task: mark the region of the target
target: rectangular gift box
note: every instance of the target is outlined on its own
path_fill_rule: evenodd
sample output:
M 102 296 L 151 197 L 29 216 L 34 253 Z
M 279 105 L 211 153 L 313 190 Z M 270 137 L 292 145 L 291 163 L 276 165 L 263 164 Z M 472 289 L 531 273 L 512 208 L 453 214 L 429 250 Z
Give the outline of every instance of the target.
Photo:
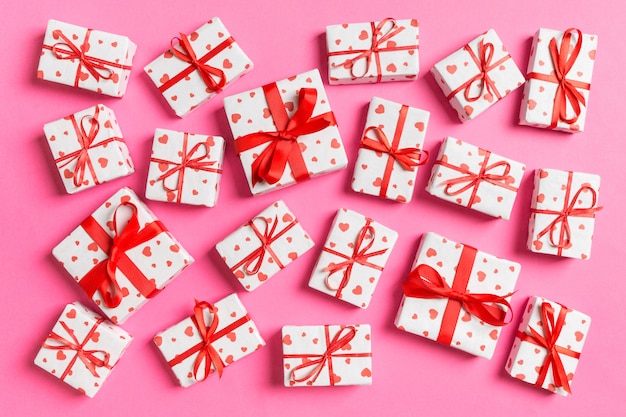
M 591 323 L 590 317 L 578 311 L 570 309 L 558 303 L 550 301 L 533 295 L 528 302 L 508 359 L 505 368 L 510 375 L 525 382 L 536 385 L 566 397 L 571 391 L 570 385 L 575 372 Z
M 599 196 L 600 182 L 600 175 L 550 169 L 540 169 L 535 171 L 534 189 L 531 201 L 531 210 L 527 248 L 534 252 L 581 259 L 590 259 L 595 219 L 595 213 L 601 209 L 597 202 Z
M 443 141 L 436 161 L 433 167 L 426 189 L 430 194 L 447 201 L 502 219 L 509 219 L 525 169 L 525 165 L 521 163 L 451 137 L 446 137 Z
M 310 287 L 334 297 L 362 308 L 366 308 L 369 304 L 389 256 L 397 240 L 398 233 L 356 212 L 344 208 L 339 209 L 331 227 L 328 237 L 312 273 L 309 282 Z
M 224 106 L 235 141 L 234 146 L 241 160 L 252 195 L 260 194 L 320 175 L 343 169 L 347 164 L 347 159 L 336 122 L 332 111 L 318 70 L 315 69 L 265 86 L 225 98 Z
M 134 312 L 166 286 L 169 282 L 194 261 L 190 255 L 130 188 L 122 188 L 98 208 L 92 215 L 88 217 L 67 237 L 54 248 L 52 252 L 55 257 L 85 292 L 114 323 L 122 323 Z
M 128 37 L 86 28 L 49 19 L 45 35 L 37 72 L 37 78 L 88 90 L 115 97 L 123 97 L 125 93 L 130 76 L 133 58 L 136 51 L 136 46 Z
M 597 35 L 584 34 L 577 29 L 573 28 L 562 31 L 540 28 L 534 37 L 529 59 L 524 93 L 520 111 L 520 124 L 572 133 L 583 131 L 585 123 L 598 39 Z M 561 74 L 561 80 L 554 74 Z
M 473 119 L 523 84 L 525 79 L 494 30 L 490 29 L 455 52 L 434 65 L 431 70 L 437 84 L 441 89 L 462 122 Z
M 253 63 L 244 52 L 228 31 L 220 19 L 216 16 L 189 35 L 181 33 L 171 41 L 171 47 L 149 64 L 145 66 L 144 70 L 162 94 L 167 102 L 178 116 L 182 117 L 216 95 L 249 71 L 253 69 Z
M 511 319 L 509 300 L 513 292 L 521 268 L 520 264 L 485 253 L 470 246 L 458 243 L 431 232 L 423 235 L 408 281 L 403 284 L 404 295 L 395 320 L 395 325 L 401 330 L 413 333 L 487 359 L 492 357 L 503 326 L 509 323 Z
M 146 188 L 146 198 L 153 200 L 214 207 L 217 202 L 222 171 L 222 164 L 225 147 L 225 140 L 221 137 L 189 133 L 157 128 L 155 132 Z
M 56 165 L 67 193 L 72 194 L 105 182 L 134 173 L 134 166 L 117 120 L 112 110 L 101 104 L 85 109 L 58 120 L 45 124 L 43 129 L 49 146 Z
M 131 341 L 133 337 L 121 328 L 88 309 L 77 301 L 66 306 L 48 336 L 43 341 L 42 346 L 33 363 L 40 367 L 76 389 L 91 398 L 95 395 L 119 360 Z
M 361 141 L 352 181 L 352 190 L 402 202 L 408 202 L 412 199 L 418 167 L 428 161 L 428 153 L 422 149 L 430 114 L 429 112 L 376 97 L 372 97 L 369 107 L 366 122 Z
M 213 304 L 197 301 L 192 315 L 171 327 L 157 334 L 153 340 L 170 367 L 177 380 L 182 387 L 186 387 L 206 379 L 210 374 L 217 372 L 220 377 L 225 367 L 265 346 L 265 342 L 261 336 L 254 322 L 250 317 L 237 295 L 233 293 Z
M 417 78 L 419 70 L 419 22 L 415 19 L 397 19 L 388 18 L 380 21 L 345 24 L 327 26 L 326 34 L 329 80 L 329 85 L 371 83 L 395 81 L 411 81 Z
M 283 326 L 282 333 L 284 383 L 286 387 L 300 386 L 329 386 L 372 385 L 372 363 L 371 330 L 368 324 L 352 325 L 296 326 Z

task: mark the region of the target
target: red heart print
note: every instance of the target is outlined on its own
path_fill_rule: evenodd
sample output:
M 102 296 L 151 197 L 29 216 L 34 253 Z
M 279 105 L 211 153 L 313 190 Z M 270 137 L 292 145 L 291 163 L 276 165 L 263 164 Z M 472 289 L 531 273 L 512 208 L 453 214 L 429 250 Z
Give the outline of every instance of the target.
M 451 74 L 454 74 L 457 70 L 457 66 L 455 65 L 447 65 L 446 68 L 447 72 Z

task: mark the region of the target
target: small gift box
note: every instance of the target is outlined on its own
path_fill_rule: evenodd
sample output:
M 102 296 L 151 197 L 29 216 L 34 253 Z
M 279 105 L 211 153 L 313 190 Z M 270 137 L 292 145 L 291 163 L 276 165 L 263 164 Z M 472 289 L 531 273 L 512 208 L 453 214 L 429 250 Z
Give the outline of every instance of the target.
M 531 204 L 531 210 L 527 248 L 534 252 L 581 259 L 589 259 L 591 250 L 595 219 L 595 213 L 603 208 L 597 205 L 600 183 L 600 176 L 592 174 L 551 169 L 541 169 L 535 171 L 534 189 Z
M 329 234 L 309 281 L 309 286 L 331 296 L 365 309 L 369 304 L 388 258 L 394 246 L 398 236 L 396 232 L 356 212 L 340 208 L 334 220 Z
M 369 325 L 365 324 L 344 326 L 336 325 L 312 326 L 283 326 L 282 332 L 284 383 L 286 387 L 299 386 L 335 386 L 358 385 L 372 385 L 372 367 L 371 330 Z
M 44 125 L 44 132 L 67 193 L 72 194 L 105 182 L 134 173 L 134 167 L 126 144 L 116 118 L 112 110 L 101 104 L 97 105 Z
M 525 169 L 525 165 L 462 141 L 448 136 L 442 143 L 437 160 L 434 165 L 426 189 L 432 195 L 447 201 L 502 219 L 509 219 Z
M 527 72 L 527 81 L 520 110 L 520 124 L 563 131 L 571 133 L 583 131 L 585 122 L 597 45 L 597 35 L 583 34 L 579 29 L 571 28 L 564 32 L 542 28 L 534 36 Z
M 313 247 L 314 243 L 284 202 L 278 200 L 217 244 L 216 250 L 241 284 L 247 291 L 252 291 Z
M 155 132 L 146 188 L 146 198 L 153 200 L 206 206 L 214 207 L 217 203 L 225 145 L 223 137 L 180 132 L 158 128 Z
M 417 19 L 396 20 L 391 18 L 387 18 L 381 21 L 335 25 L 326 27 L 326 35 L 328 59 L 329 85 L 346 84 L 375 83 L 381 82 L 414 80 L 418 77 L 419 67 L 418 49 L 419 45 L 419 24 Z
M 254 323 L 236 294 L 232 294 L 214 304 L 203 301 L 196 301 L 193 314 L 177 324 L 161 332 L 154 337 L 154 341 L 181 386 L 186 387 L 206 379 L 210 374 L 217 372 L 220 378 L 225 367 L 265 346 L 265 342 Z
M 121 323 L 163 288 L 184 269 L 193 262 L 192 258 L 130 188 L 122 188 L 97 209 L 92 215 L 88 217 L 67 237 L 52 250 L 54 256 L 87 294 L 114 323 Z
M 352 190 L 402 202 L 408 202 L 412 199 L 418 167 L 428 161 L 428 152 L 422 150 L 430 113 L 422 110 L 379 98 L 374 96 L 370 103 L 367 115 L 366 126 L 363 133 L 352 182 Z
M 437 83 L 463 123 L 474 118 L 523 84 L 525 79 L 494 30 L 490 29 L 457 51 L 434 65 L 431 71 Z
M 252 194 L 260 194 L 323 174 L 329 173 L 343 168 L 347 165 L 347 159 L 334 116 L 327 98 L 319 72 L 315 69 L 262 87 L 225 98 L 224 106 L 235 141 L 234 146 L 240 157 Z
M 170 48 L 145 67 L 145 71 L 174 111 L 178 116 L 182 117 L 213 97 L 253 68 L 253 63 L 230 34 L 219 18 L 215 17 L 189 35 L 181 33 L 178 37 L 172 39 Z
M 564 396 L 572 393 L 570 385 L 575 372 L 591 322 L 590 317 L 578 311 L 570 309 L 560 304 L 538 297 L 534 296 L 529 299 L 505 368 L 510 375 L 528 383 L 533 384 Z
M 414 264 L 414 268 L 402 287 L 404 294 L 395 322 L 396 328 L 422 336 L 484 358 L 490 359 L 494 352 L 500 333 L 501 327 L 511 322 L 512 316 L 509 303 L 521 266 L 517 263 L 485 253 L 467 245 L 460 244 L 433 233 L 425 233 L 422 238 Z
M 88 90 L 115 97 L 123 97 L 130 77 L 132 62 L 137 46 L 127 37 L 82 27 L 49 19 L 45 35 L 37 72 L 37 78 Z
M 79 391 L 91 398 L 96 394 L 121 357 L 133 338 L 130 334 L 77 302 L 66 306 L 52 330 L 44 340 L 34 362 L 37 365 Z

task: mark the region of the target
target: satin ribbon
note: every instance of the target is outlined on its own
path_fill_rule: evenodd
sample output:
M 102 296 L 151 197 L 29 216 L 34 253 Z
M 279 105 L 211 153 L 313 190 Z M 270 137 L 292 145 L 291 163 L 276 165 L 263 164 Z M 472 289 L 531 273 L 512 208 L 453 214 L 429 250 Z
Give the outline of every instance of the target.
M 79 342 L 73 330 L 63 321 L 58 322 L 69 336 L 71 340 L 52 332 L 49 334 L 42 344 L 43 347 L 52 350 L 62 351 L 66 350 L 75 351 L 75 356 L 71 359 L 62 375 L 60 377 L 61 381 L 65 379 L 78 359 L 82 361 L 89 372 L 95 377 L 100 377 L 97 372 L 97 368 L 103 368 L 112 369 L 112 365 L 109 363 L 110 359 L 110 354 L 103 350 L 86 350 L 85 346 L 89 341 L 99 325 L 105 320 L 100 317 L 87 334 L 82 342 Z M 58 343 L 59 344 L 49 344 L 48 340 Z M 95 355 L 101 355 L 101 358 Z
M 195 300 L 194 313 L 191 318 L 201 337 L 202 341 L 193 346 L 181 354 L 178 354 L 167 363 L 172 368 L 197 353 L 193 367 L 193 373 L 195 381 L 201 381 L 207 378 L 211 371 L 211 365 L 213 365 L 220 378 L 226 365 L 222 360 L 218 352 L 212 344 L 212 343 L 230 333 L 251 320 L 247 314 L 241 317 L 232 323 L 218 331 L 219 325 L 219 316 L 217 308 L 208 302 Z M 208 309 L 213 318 L 210 324 L 206 323 L 203 310 Z M 199 372 L 204 362 L 204 372 L 199 378 Z
M 198 58 L 186 34 L 180 33 L 180 37 L 172 38 L 170 52 L 177 58 L 190 65 L 173 77 L 169 79 L 159 87 L 159 91 L 164 92 L 180 81 L 188 76 L 196 70 L 207 87 L 208 92 L 219 92 L 226 84 L 227 80 L 224 71 L 219 68 L 206 64 L 209 60 L 230 46 L 235 41 L 231 36 L 203 56 Z M 175 40 L 178 40 L 179 49 L 175 47 Z
M 464 245 L 451 288 L 436 270 L 427 264 L 419 264 L 409 275 L 408 279 L 402 286 L 405 297 L 429 299 L 448 299 L 442 320 L 437 342 L 447 345 L 451 344 L 461 308 L 480 320 L 493 326 L 503 326 L 509 324 L 513 317 L 512 309 L 506 297 L 512 296 L 512 292 L 502 296 L 493 294 L 480 294 L 470 293 L 467 287 L 477 252 L 475 248 Z M 511 314 L 507 320 L 508 310 Z
M 511 166 L 507 161 L 503 160 L 488 165 L 491 154 L 491 151 L 485 151 L 485 156 L 478 173 L 471 172 L 467 165 L 456 166 L 451 164 L 444 160 L 439 160 L 434 163 L 450 169 L 458 171 L 465 175 L 460 177 L 456 177 L 442 182 L 441 185 L 445 185 L 444 191 L 447 195 L 454 196 L 461 194 L 472 188 L 472 192 L 468 200 L 467 207 L 471 207 L 476 201 L 477 193 L 481 182 L 487 182 L 514 192 L 518 192 L 518 188 L 510 185 L 506 182 L 510 177 Z M 501 174 L 490 173 L 490 172 L 501 167 L 505 168 Z M 456 186 L 460 186 L 460 188 L 452 189 Z
M 392 171 L 393 171 L 395 161 L 405 170 L 412 171 L 418 166 L 423 165 L 428 161 L 429 153 L 414 147 L 404 148 L 399 148 L 402 133 L 408 112 L 408 106 L 403 105 L 399 112 L 399 117 L 391 144 L 388 139 L 382 128 L 374 126 L 370 126 L 365 129 L 361 143 L 359 147 L 377 152 L 388 154 L 388 158 L 381 182 L 381 187 L 379 192 L 379 196 L 386 197 Z M 369 138 L 367 135 L 371 131 L 375 134 L 376 139 Z M 420 160 L 423 155 L 425 156 L 424 160 Z
M 290 375 L 290 380 L 295 383 L 298 383 L 306 381 L 308 385 L 313 385 L 325 367 L 328 367 L 329 381 L 331 386 L 335 386 L 332 358 L 371 357 L 371 353 L 336 353 L 350 343 L 356 335 L 356 328 L 353 326 L 347 326 L 343 327 L 330 339 L 329 326 L 325 325 L 324 327 L 326 350 L 323 354 L 287 354 L 282 356 L 285 358 L 302 358 L 305 362 L 292 368 Z M 300 377 L 296 377 L 296 372 L 307 369 L 311 368 Z
M 371 225 L 372 219 L 367 218 L 365 224 L 359 233 L 355 242 L 353 253 L 349 256 L 324 246 L 323 251 L 339 257 L 346 260 L 339 263 L 332 263 L 322 270 L 329 273 L 325 279 L 325 284 L 328 289 L 332 291 L 336 291 L 335 298 L 341 298 L 343 289 L 346 287 L 351 277 L 353 266 L 357 264 L 377 270 L 382 271 L 383 267 L 369 262 L 369 258 L 381 255 L 387 252 L 388 248 L 368 253 L 375 241 L 375 228 Z M 342 280 L 338 286 L 334 286 L 329 280 L 334 273 L 344 271 Z
M 287 165 L 289 165 L 296 181 L 301 181 L 309 178 L 309 173 L 304 160 L 298 139 L 300 136 L 319 132 L 327 127 L 337 125 L 332 111 L 312 117 L 317 100 L 317 88 L 301 88 L 298 93 L 298 108 L 290 119 L 288 115 L 276 83 L 262 86 L 274 124 L 277 130 L 272 132 L 256 132 L 237 138 L 234 143 L 236 152 L 240 154 L 263 144 L 268 144 L 255 159 L 252 165 L 252 186 L 263 180 L 271 185 L 277 183 L 283 175 Z
M 555 210 L 531 208 L 531 213 L 551 215 L 557 216 L 545 228 L 538 232 L 537 239 L 541 239 L 545 235 L 549 233 L 549 241 L 552 246 L 557 248 L 557 255 L 561 256 L 562 250 L 571 247 L 571 231 L 569 223 L 569 217 L 581 217 L 594 218 L 596 212 L 601 210 L 603 207 L 596 207 L 597 197 L 597 192 L 589 185 L 582 185 L 570 199 L 571 188 L 573 179 L 573 172 L 568 172 L 568 178 L 564 200 L 564 205 L 562 210 Z M 576 207 L 580 194 L 587 191 L 591 192 L 592 201 L 589 207 Z M 559 224 L 561 224 L 558 242 L 555 239 L 555 232 Z
M 518 331 L 517 336 L 520 340 L 534 344 L 547 349 L 547 354 L 541 367 L 535 385 L 542 386 L 550 368 L 551 367 L 555 387 L 562 387 L 567 393 L 571 394 L 571 390 L 566 372 L 561 359 L 561 355 L 566 355 L 576 359 L 580 359 L 580 353 L 556 344 L 565 323 L 566 314 L 571 310 L 562 305 L 556 320 L 554 307 L 550 303 L 542 302 L 541 307 L 541 322 L 543 335 L 530 326 L 528 327 L 529 333 L 526 333 Z
M 586 101 L 583 95 L 577 89 L 590 90 L 590 84 L 579 81 L 567 79 L 568 74 L 574 65 L 580 53 L 582 46 L 582 32 L 574 28 L 569 28 L 565 32 L 559 46 L 555 37 L 551 39 L 549 45 L 550 56 L 554 69 L 554 73 L 548 74 L 543 74 L 535 72 L 529 73 L 527 77 L 533 79 L 549 82 L 557 83 L 558 85 L 553 102 L 554 103 L 550 126 L 548 128 L 552 129 L 556 128 L 559 121 L 569 124 L 572 124 L 576 122 L 582 111 L 581 105 L 586 107 Z M 573 49 L 571 49 L 571 42 L 573 33 L 577 33 L 577 40 Z M 574 113 L 572 117 L 567 117 L 567 104 L 570 104 Z
M 53 38 L 57 39 L 61 38 L 62 42 L 57 42 L 51 46 L 45 44 L 43 48 L 51 51 L 58 60 L 69 60 L 71 61 L 78 60 L 79 64 L 75 76 L 74 86 L 78 87 L 80 81 L 81 69 L 84 67 L 98 82 L 101 79 L 108 80 L 112 79 L 115 73 L 110 67 L 119 68 L 125 70 L 129 70 L 133 67 L 87 55 L 86 52 L 90 49 L 89 40 L 92 29 L 87 29 L 86 35 L 82 45 L 78 46 L 69 38 L 63 34 L 61 30 L 58 29 L 53 32 Z
M 91 215 L 81 223 L 81 227 L 107 256 L 107 258 L 99 261 L 78 283 L 89 297 L 93 297 L 96 292 L 100 293 L 106 307 L 113 308 L 119 306 L 123 298 L 122 290 L 119 285 L 116 276 L 118 269 L 144 297 L 149 298 L 154 297 L 159 291 L 156 287 L 154 280 L 147 278 L 128 256 L 128 251 L 149 241 L 167 230 L 159 220 L 146 224 L 142 229 L 137 216 L 137 207 L 131 202 L 122 202 L 115 210 L 111 224 L 114 234 L 113 238 Z M 122 207 L 129 207 L 132 211 L 132 216 L 122 230 L 118 232 L 117 216 L 118 210 Z
M 482 96 L 485 91 L 500 100 L 502 96 L 496 87 L 495 83 L 489 75 L 490 71 L 498 67 L 511 58 L 508 53 L 503 57 L 496 61 L 492 62 L 495 52 L 495 48 L 493 44 L 489 42 L 485 42 L 482 38 L 478 44 L 478 57 L 469 45 L 465 45 L 463 49 L 467 51 L 479 70 L 477 74 L 448 94 L 447 99 L 450 100 L 460 92 L 464 90 L 464 97 L 467 102 L 475 102 Z M 471 96 L 472 85 L 477 82 L 481 85 L 478 94 Z
M 406 28 L 398 26 L 394 18 L 386 18 L 376 25 L 375 22 L 370 22 L 372 37 L 372 42 L 369 49 L 356 50 L 352 49 L 341 51 L 329 52 L 327 56 L 334 56 L 350 54 L 359 54 L 339 64 L 333 63 L 332 67 L 342 66 L 350 69 L 350 74 L 353 79 L 362 78 L 367 75 L 371 67 L 372 59 L 375 61 L 377 74 L 377 83 L 380 83 L 382 79 L 382 68 L 379 53 L 384 52 L 411 50 L 419 49 L 417 45 L 397 46 L 390 39 L 397 35 Z M 355 74 L 354 69 L 356 63 L 364 59 L 365 61 L 365 71 L 361 74 Z M 391 21 L 391 27 L 386 31 L 384 31 L 384 26 Z M 384 42 L 389 42 L 386 47 L 382 46 Z
M 216 161 L 210 161 L 206 160 L 209 156 L 209 146 L 203 142 L 198 143 L 188 151 L 188 133 L 184 133 L 181 162 L 176 162 L 152 157 L 149 161 L 161 164 L 175 165 L 159 176 L 156 181 L 163 181 L 163 187 L 167 192 L 176 193 L 176 202 L 180 204 L 182 197 L 182 189 L 184 184 L 185 168 L 196 170 L 221 174 L 223 170 L 211 167 L 216 164 Z M 166 180 L 177 173 L 177 178 L 176 187 L 172 188 L 166 184 Z M 204 147 L 204 152 L 200 151 L 200 147 Z

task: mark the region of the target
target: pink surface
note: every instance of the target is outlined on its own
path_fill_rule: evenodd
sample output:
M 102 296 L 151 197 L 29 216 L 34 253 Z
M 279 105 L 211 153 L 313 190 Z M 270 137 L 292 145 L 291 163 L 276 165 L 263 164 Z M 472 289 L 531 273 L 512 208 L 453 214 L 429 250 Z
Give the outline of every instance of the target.
M 3 4 L 4 65 L 2 83 L 4 228 L 0 248 L 3 275 L 0 401 L 3 415 L 103 416 L 108 415 L 337 415 L 348 411 L 362 415 L 491 415 L 624 415 L 626 316 L 621 305 L 626 286 L 620 268 L 624 268 L 624 208 L 622 114 L 624 56 L 622 18 L 626 9 L 622 2 L 555 1 L 533 0 L 515 3 L 496 1 L 379 2 L 370 0 L 329 2 L 275 0 L 250 6 L 247 2 L 129 1 L 88 2 L 30 0 Z M 176 118 L 142 70 L 181 31 L 190 32 L 212 16 L 219 16 L 254 62 L 256 68 L 226 91 L 227 96 L 319 66 L 325 77 L 324 29 L 329 24 L 375 20 L 389 16 L 420 19 L 420 76 L 416 82 L 326 87 L 351 162 L 346 170 L 259 197 L 250 197 L 219 96 L 183 119 Z M 153 131 L 158 127 L 225 136 L 228 142 L 220 200 L 214 209 L 147 203 L 196 259 L 196 263 L 123 325 L 136 338 L 95 399 L 87 399 L 32 364 L 36 351 L 66 303 L 76 300 L 92 305 L 50 255 L 51 249 L 86 216 L 118 189 L 127 184 L 143 196 Z M 532 36 L 539 26 L 562 29 L 573 26 L 600 36 L 586 131 L 574 136 L 516 125 L 522 89 L 466 125 L 459 122 L 428 72 L 433 64 L 488 28 L 495 28 L 520 68 L 525 71 Z M 375 95 L 431 111 L 425 147 L 435 154 L 442 138 L 448 134 L 526 163 L 528 169 L 510 221 L 495 220 L 430 196 L 424 190 L 432 162 L 419 171 L 414 201 L 405 205 L 355 193 L 349 187 L 368 102 Z M 400 284 L 408 274 L 420 234 L 429 230 L 523 264 L 513 305 L 518 313 L 513 323 L 505 328 L 491 362 L 395 329 L 393 319 L 402 296 Z M 178 387 L 151 340 L 153 335 L 191 314 L 194 298 L 215 301 L 237 290 L 269 345 L 226 369 L 221 381 L 215 376 L 186 390 Z M 564 399 L 509 377 L 503 369 L 526 299 L 534 294 L 564 303 L 591 316 L 593 322 L 572 387 L 574 395 Z M 591 261 L 570 260 L 530 253 L 525 247 L 532 183 L 531 170 L 543 167 L 593 172 L 602 175 L 600 202 L 605 208 L 598 214 Z M 49 17 L 128 36 L 139 45 L 126 97 L 120 100 L 37 80 L 35 74 L 44 30 Z M 338 207 L 351 208 L 401 232 L 369 308 L 363 311 L 307 288 L 308 278 Z M 137 167 L 136 174 L 72 195 L 65 195 L 43 138 L 43 124 L 100 102 L 114 109 Z M 283 388 L 280 331 L 284 324 L 320 324 L 369 323 L 373 334 L 373 386 L 304 389 Z M 276 199 L 284 199 L 319 245 L 256 291 L 247 294 L 235 281 L 213 249 L 216 242 Z

